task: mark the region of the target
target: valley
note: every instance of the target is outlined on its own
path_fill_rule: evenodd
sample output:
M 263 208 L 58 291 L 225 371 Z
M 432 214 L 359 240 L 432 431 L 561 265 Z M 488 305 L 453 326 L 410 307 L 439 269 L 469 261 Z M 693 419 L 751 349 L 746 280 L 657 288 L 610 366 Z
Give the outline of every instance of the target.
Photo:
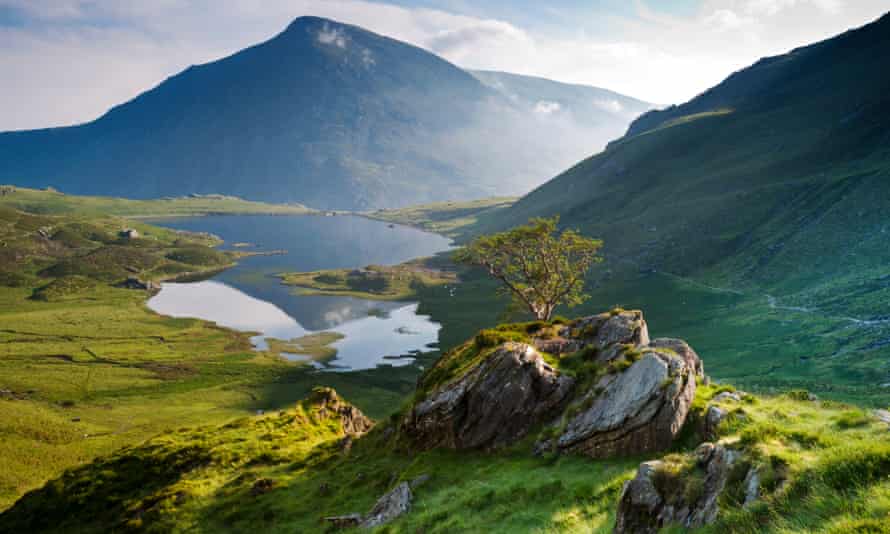
M 394 408 L 416 378 L 416 368 L 397 370 L 406 360 L 378 360 L 382 356 L 397 356 L 436 341 L 437 325 L 417 315 L 410 303 L 374 303 L 353 298 L 309 298 L 312 304 L 288 305 L 308 327 L 326 332 L 314 335 L 280 308 L 230 288 L 236 300 L 220 300 L 220 292 L 186 301 L 211 303 L 209 310 L 228 311 L 233 323 L 214 315 L 215 324 L 200 320 L 201 309 L 179 318 L 151 311 L 154 290 L 113 287 L 127 277 L 156 281 L 187 274 L 189 278 L 221 276 L 220 271 L 246 289 L 255 290 L 277 302 L 298 300 L 273 276 L 266 277 L 285 256 L 244 256 L 263 248 L 236 242 L 217 250 L 222 240 L 206 232 L 178 231 L 118 217 L 95 214 L 92 200 L 49 192 L 26 192 L 27 200 L 11 196 L 1 198 L 3 268 L 0 272 L 0 388 L 6 408 L 0 415 L 4 467 L 0 482 L 0 507 L 4 508 L 26 491 L 71 466 L 174 427 L 215 422 L 290 405 L 321 382 L 349 392 L 371 414 L 381 418 Z M 445 245 L 448 240 L 436 237 L 431 249 L 422 248 L 424 233 L 409 229 L 394 230 L 381 223 L 351 218 L 365 241 L 374 233 L 395 243 L 388 248 L 376 245 L 378 261 L 400 249 L 405 258 Z M 301 238 L 291 247 L 303 257 L 300 246 L 318 251 L 313 266 L 335 265 L 352 226 L 344 219 L 337 238 L 319 235 L 314 245 Z M 318 234 L 318 225 L 337 227 L 332 218 L 299 215 L 292 235 Z M 335 367 L 371 368 L 359 373 L 313 373 L 308 361 L 320 358 Z M 232 221 L 219 216 L 194 219 L 236 226 L 252 216 L 238 215 Z M 129 208 L 139 214 L 168 215 L 150 203 Z M 266 328 L 287 342 L 256 340 L 256 330 Z M 122 228 L 138 229 L 137 239 L 117 237 Z M 328 329 L 352 319 L 344 334 L 333 334 Z M 269 216 L 269 228 L 280 228 L 285 216 Z M 379 344 L 369 364 L 361 350 Z M 338 345 L 339 363 L 331 362 L 330 344 Z M 337 244 L 324 253 L 319 243 Z M 24 208 L 51 216 L 19 211 L 11 207 Z M 270 231 L 278 244 L 287 238 Z M 407 333 L 401 336 L 393 331 L 401 326 Z M 164 225 L 181 219 L 162 218 Z M 175 283 L 170 287 L 187 287 L 191 284 Z M 170 215 L 180 214 L 179 203 Z M 252 317 L 251 325 L 238 321 Z M 348 264 L 358 258 L 340 259 Z
M 749 64 L 684 103 L 662 107 L 603 88 L 453 64 L 462 39 L 509 35 L 531 44 L 533 37 L 505 22 L 483 20 L 468 34 L 443 30 L 415 45 L 328 18 L 300 15 L 275 37 L 184 69 L 92 121 L 71 126 L 0 133 L 0 207 L 0 532 L 506 532 L 873 534 L 890 532 L 890 68 L 890 13 L 868 24 Z M 623 43 L 584 48 L 584 55 L 611 54 L 639 67 L 639 50 Z M 642 2 L 634 6 L 640 21 L 677 28 L 683 14 L 652 18 Z M 423 16 L 460 27 L 473 17 L 443 15 L 431 7 Z M 747 28 L 762 5 L 749 4 L 742 19 L 720 18 Z M 818 9 L 792 1 L 774 9 Z

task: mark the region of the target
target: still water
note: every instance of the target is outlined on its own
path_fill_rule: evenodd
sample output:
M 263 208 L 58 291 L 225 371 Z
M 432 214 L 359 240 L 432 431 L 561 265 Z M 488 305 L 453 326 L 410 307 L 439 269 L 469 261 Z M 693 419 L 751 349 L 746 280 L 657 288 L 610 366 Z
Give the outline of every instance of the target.
M 444 237 L 415 229 L 351 216 L 213 216 L 154 220 L 152 224 L 190 231 L 214 233 L 227 241 L 223 248 L 230 249 L 237 244 L 244 251 L 287 250 L 285 254 L 245 258 L 235 267 L 202 282 L 164 284 L 160 293 L 148 302 L 150 308 L 165 315 L 205 319 L 233 329 L 259 333 L 253 339 L 256 349 L 264 350 L 266 337 L 288 340 L 318 331 L 336 331 L 346 336 L 332 345 L 338 349 L 337 357 L 326 367 L 333 370 L 356 370 L 370 368 L 380 364 L 401 365 L 411 363 L 410 354 L 428 349 L 437 342 L 439 325 L 423 315 L 417 315 L 417 303 L 373 301 L 351 297 L 296 295 L 292 287 L 282 285 L 275 275 L 282 272 L 361 267 L 371 264 L 394 264 L 449 249 L 450 241 Z

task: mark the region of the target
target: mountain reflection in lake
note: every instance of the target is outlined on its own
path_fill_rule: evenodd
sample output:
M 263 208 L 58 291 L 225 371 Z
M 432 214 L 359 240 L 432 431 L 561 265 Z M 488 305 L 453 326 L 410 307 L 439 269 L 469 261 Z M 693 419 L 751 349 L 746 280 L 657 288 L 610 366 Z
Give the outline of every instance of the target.
M 164 284 L 161 292 L 149 301 L 149 307 L 165 315 L 202 318 L 233 329 L 262 333 L 252 340 L 258 349 L 265 349 L 264 336 L 288 340 L 316 331 L 333 330 L 346 336 L 332 345 L 338 349 L 337 358 L 328 364 L 331 370 L 356 370 L 370 368 L 379 364 L 404 365 L 413 361 L 405 355 L 424 350 L 437 341 L 439 325 L 416 313 L 417 303 L 376 301 L 350 297 L 307 295 L 294 295 L 294 288 L 282 285 L 275 275 L 282 272 L 357 267 L 373 264 L 394 264 L 449 249 L 449 239 L 403 226 L 390 227 L 386 223 L 350 216 L 325 217 L 311 216 L 214 216 L 155 220 L 153 224 L 191 231 L 213 233 L 226 240 L 226 244 L 239 243 L 242 250 L 287 250 L 286 254 L 245 258 L 235 267 L 214 276 L 212 280 L 189 283 Z

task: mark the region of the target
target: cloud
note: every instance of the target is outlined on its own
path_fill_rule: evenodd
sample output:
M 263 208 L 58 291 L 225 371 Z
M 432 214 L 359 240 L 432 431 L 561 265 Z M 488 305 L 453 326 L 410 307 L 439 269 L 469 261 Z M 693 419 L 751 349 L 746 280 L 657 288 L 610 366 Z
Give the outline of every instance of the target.
M 725 31 L 734 30 L 740 27 L 753 22 L 752 19 L 741 16 L 729 9 L 718 9 L 706 15 L 704 19 L 705 24 L 710 25 L 718 31 Z
M 560 103 L 551 101 L 543 101 L 543 100 L 536 103 L 534 110 L 536 113 L 548 115 L 556 112 L 560 111 L 561 107 Z
M 318 32 L 317 39 L 320 43 L 328 45 L 332 44 L 342 49 L 346 49 L 346 38 L 341 28 L 332 28 L 327 24 L 325 24 L 322 29 Z
M 598 100 L 594 102 L 594 105 L 606 111 L 614 113 L 619 113 L 624 110 L 624 106 L 617 100 L 613 99 L 607 99 L 605 100 Z

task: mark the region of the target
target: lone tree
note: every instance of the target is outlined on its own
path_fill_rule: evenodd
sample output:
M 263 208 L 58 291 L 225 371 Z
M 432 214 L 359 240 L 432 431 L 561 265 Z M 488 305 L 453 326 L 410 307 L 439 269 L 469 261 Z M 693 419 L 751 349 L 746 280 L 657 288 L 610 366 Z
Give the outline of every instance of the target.
M 550 320 L 556 305 L 565 304 L 571 307 L 585 301 L 589 296 L 583 293 L 585 275 L 592 265 L 603 260 L 597 253 L 604 243 L 600 240 L 585 237 L 573 230 L 567 229 L 557 234 L 558 216 L 551 218 L 533 218 L 528 224 L 500 233 L 480 237 L 455 253 L 455 260 L 461 263 L 480 266 L 503 284 L 502 290 L 511 294 L 515 303 L 528 310 L 539 320 Z

